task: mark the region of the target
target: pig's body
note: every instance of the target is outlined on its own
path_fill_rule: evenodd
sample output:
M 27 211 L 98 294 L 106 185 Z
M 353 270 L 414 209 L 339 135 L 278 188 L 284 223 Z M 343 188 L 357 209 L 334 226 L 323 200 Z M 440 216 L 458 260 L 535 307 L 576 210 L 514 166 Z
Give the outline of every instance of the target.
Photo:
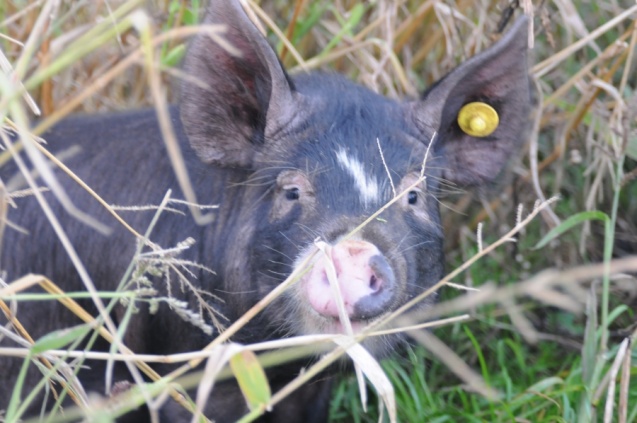
M 63 162 L 91 187 L 100 187 L 97 193 L 110 204 L 124 206 L 160 204 L 169 188 L 173 198 L 183 199 L 164 146 L 154 109 L 116 114 L 69 118 L 45 135 L 51 151 L 58 153 L 72 152 Z M 56 172 L 57 176 L 75 205 L 82 210 L 92 210 L 92 215 L 113 230 L 108 237 L 90 229 L 68 214 L 50 192 L 44 193 L 99 290 L 110 291 L 115 289 L 132 260 L 137 246 L 134 236 L 122 226 L 83 189 L 62 172 Z M 2 269 L 8 272 L 8 280 L 30 273 L 46 275 L 69 292 L 84 291 L 83 284 L 49 223 L 44 219 L 34 197 L 15 200 L 20 208 L 10 213 L 11 222 L 31 231 L 29 236 L 9 232 L 5 238 L 1 257 Z M 198 241 L 177 258 L 202 264 L 211 269 L 222 269 L 227 262 L 228 244 L 240 234 L 239 214 L 232 207 L 211 211 L 216 217 L 213 223 L 203 226 L 196 224 L 184 206 L 170 205 L 185 213 L 163 212 L 149 238 L 167 249 L 190 237 Z M 158 313 L 148 314 L 146 305 L 139 304 L 143 311 L 134 316 L 124 343 L 136 353 L 167 354 L 199 350 L 209 343 L 217 333 L 209 336 L 162 305 Z M 172 109 L 171 116 L 198 197 L 203 204 L 235 204 L 240 202 L 243 191 L 238 184 L 246 180 L 250 173 L 241 170 L 231 171 L 202 163 L 187 144 L 176 109 Z M 225 300 L 210 300 L 210 305 L 232 322 L 259 299 L 257 288 L 222 279 L 223 274 L 190 267 L 195 276 L 189 278 L 198 288 Z M 82 323 L 78 318 L 54 301 L 20 303 L 18 317 L 34 339 L 56 330 Z M 329 382 L 312 384 L 284 408 L 282 415 L 305 421 L 325 421 Z M 235 421 L 248 411 L 242 396 L 234 384 L 228 383 L 219 386 L 208 406 L 208 413 L 220 421 Z M 234 338 L 238 342 L 254 342 L 284 336 L 279 327 L 258 317 Z M 7 406 L 22 360 L 0 357 L 0 410 Z M 87 361 L 89 367 L 81 371 L 80 377 L 87 392 L 104 392 L 104 361 Z M 120 212 L 128 223 L 140 233 L 145 233 L 156 211 Z M 189 421 L 187 412 L 174 404 L 163 411 L 165 421 Z M 197 301 L 189 290 L 182 291 L 174 284 L 172 291 L 177 298 L 189 300 L 192 311 L 198 311 Z M 284 368 L 271 373 L 273 388 L 281 387 L 290 379 Z M 115 367 L 114 382 L 131 380 L 126 367 L 120 364 Z M 11 184 L 17 169 L 12 162 L 2 169 L 1 178 Z M 43 376 L 33 365 L 25 386 L 34 386 Z M 78 302 L 95 316 L 97 311 L 90 300 Z M 109 345 L 100 338 L 93 350 L 108 351 Z M 166 295 L 163 280 L 158 277 L 154 285 L 162 295 Z M 113 317 L 117 325 L 120 321 L 123 309 L 119 307 Z M 41 401 L 36 401 L 29 414 L 39 412 Z M 167 374 L 168 366 L 156 365 L 156 370 Z M 139 413 L 129 416 L 131 422 L 139 420 Z M 4 338 L 3 346 L 16 346 Z M 66 150 L 73 146 L 81 146 L 80 151 Z M 110 183 L 101 184 L 106 174 Z
M 207 23 L 229 23 L 228 41 L 242 51 L 242 57 L 233 56 L 202 35 L 194 41 L 185 68 L 204 85 L 185 84 L 180 111 L 171 110 L 172 120 L 199 203 L 220 206 L 211 225 L 198 226 L 188 214 L 162 213 L 149 239 L 167 249 L 191 236 L 197 243 L 177 257 L 204 265 L 215 273 L 193 267 L 194 277 L 189 278 L 204 300 L 232 322 L 281 282 L 311 253 L 316 238 L 327 242 L 347 314 L 356 330 L 397 308 L 439 280 L 443 273 L 442 236 L 436 195 L 442 180 L 473 185 L 492 181 L 524 140 L 519 137 L 526 126 L 529 102 L 523 23 L 500 45 L 455 70 L 416 102 L 391 101 L 338 76 L 319 74 L 288 78 L 268 45 L 234 2 L 213 2 Z M 60 152 L 78 143 L 82 151 L 63 161 L 109 203 L 124 206 L 159 204 L 169 188 L 175 198 L 183 199 L 164 148 L 154 110 L 69 119 L 44 135 L 53 151 Z M 292 335 L 341 332 L 344 323 L 326 277 L 331 265 L 321 257 L 299 282 L 234 337 L 233 341 L 249 343 Z M 69 178 L 58 174 L 73 203 L 113 229 L 107 238 L 70 217 L 48 192 L 48 196 L 99 291 L 114 291 L 137 248 L 134 237 Z M 30 231 L 28 236 L 7 230 L 0 265 L 7 272 L 9 281 L 27 273 L 42 273 L 70 292 L 84 290 L 78 275 L 33 198 L 15 200 L 20 208 L 11 211 L 8 219 Z M 143 305 L 126 332 L 124 343 L 137 353 L 168 354 L 201 349 L 216 336 L 187 323 L 164 305 L 152 316 Z M 272 421 L 325 421 L 330 383 L 323 379 L 305 386 L 263 418 Z M 55 302 L 20 304 L 18 316 L 34 338 L 57 329 L 80 323 Z M 459 110 L 466 102 L 487 102 L 499 112 L 500 123 L 493 133 L 477 139 L 462 132 L 456 123 Z M 204 411 L 218 422 L 235 421 L 248 410 L 233 383 L 217 386 Z M 0 409 L 5 408 L 22 360 L 0 357 Z M 79 376 L 87 390 L 104 391 L 104 363 L 93 362 Z M 140 233 L 146 232 L 154 211 L 122 212 L 123 217 Z M 403 189 L 409 192 L 351 238 L 346 235 Z M 297 364 L 275 370 L 269 376 L 275 391 L 301 371 Z M 173 276 L 172 296 L 189 301 L 192 310 L 198 310 L 198 299 L 190 289 L 181 289 Z M 365 341 L 371 352 L 382 355 L 395 344 L 395 337 Z M 174 404 L 161 410 L 165 421 L 188 421 L 188 413 Z M 113 382 L 132 380 L 124 366 L 116 366 Z M 422 162 L 433 139 L 426 166 L 426 180 L 418 183 Z M 1 168 L 3 180 L 9 185 L 15 166 Z M 33 386 L 41 377 L 33 366 L 26 386 Z M 167 289 L 159 277 L 153 279 L 155 288 L 164 296 Z M 122 307 L 113 314 L 116 325 L 122 320 Z M 89 300 L 81 303 L 94 313 Z M 108 349 L 104 342 L 95 349 Z M 213 323 L 204 310 L 208 325 Z

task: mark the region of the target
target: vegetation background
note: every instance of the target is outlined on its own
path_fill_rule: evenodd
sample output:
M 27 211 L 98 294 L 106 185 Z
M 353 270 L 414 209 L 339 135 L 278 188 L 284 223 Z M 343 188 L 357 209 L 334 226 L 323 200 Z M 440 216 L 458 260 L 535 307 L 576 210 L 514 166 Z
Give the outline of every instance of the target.
M 628 0 L 513 0 L 380 1 L 264 0 L 251 6 L 262 19 L 284 65 L 293 72 L 317 69 L 335 70 L 389 97 L 414 97 L 458 64 L 492 44 L 515 17 L 525 13 L 532 17 L 532 74 L 537 93 L 538 112 L 526 152 L 512 167 L 512 177 L 497 195 L 451 192 L 442 199 L 449 271 L 459 268 L 476 254 L 486 255 L 441 289 L 440 316 L 471 316 L 434 330 L 424 338 L 418 336 L 403 355 L 382 362 L 396 393 L 398 421 L 407 422 L 538 422 L 637 421 L 637 318 L 637 71 L 637 4 Z M 15 103 L 38 123 L 36 135 L 67 114 L 124 110 L 177 100 L 176 86 L 189 28 L 200 21 L 206 1 L 79 0 L 63 2 L 39 0 L 3 0 L 0 4 L 0 60 L 5 76 L 0 85 L 0 117 L 15 116 Z M 364 412 L 355 377 L 345 377 L 335 390 L 330 412 L 333 422 L 378 422 L 379 410 L 373 400 Z M 501 239 L 532 211 L 537 200 L 560 197 L 528 223 L 513 240 Z M 21 81 L 42 113 L 37 120 L 27 97 L 15 94 Z M 487 254 L 481 253 L 496 242 L 503 245 Z M 7 152 L 0 152 L 0 166 L 10 158 Z M 483 388 L 490 388 L 498 395 L 488 399 Z M 152 82 L 156 77 L 162 81 L 158 91 Z M 284 47 L 280 34 L 295 48 Z

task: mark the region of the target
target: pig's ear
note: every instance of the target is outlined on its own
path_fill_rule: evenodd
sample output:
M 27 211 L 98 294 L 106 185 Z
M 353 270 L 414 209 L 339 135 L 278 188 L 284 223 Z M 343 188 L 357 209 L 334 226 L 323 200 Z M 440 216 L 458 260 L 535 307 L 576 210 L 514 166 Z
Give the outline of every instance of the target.
M 442 156 L 443 177 L 460 185 L 477 185 L 490 182 L 497 178 L 510 156 L 523 145 L 526 130 L 530 121 L 531 97 L 527 61 L 527 38 L 528 18 L 519 18 L 510 31 L 493 46 L 459 66 L 438 82 L 425 93 L 420 101 L 410 104 L 411 115 L 422 132 L 429 138 L 434 130 L 438 132 L 432 148 L 437 156 Z
M 290 79 L 283 69 L 274 51 L 247 16 L 237 0 L 211 0 L 204 23 L 225 25 L 226 31 L 222 36 L 234 49 L 234 54 L 203 33 L 194 38 L 187 54 L 184 67 L 189 76 L 182 88 L 180 106 L 183 124 L 192 146 L 203 161 L 230 167 L 250 167 L 255 154 L 263 143 L 268 132 L 272 132 L 290 116 L 294 109 L 295 93 Z

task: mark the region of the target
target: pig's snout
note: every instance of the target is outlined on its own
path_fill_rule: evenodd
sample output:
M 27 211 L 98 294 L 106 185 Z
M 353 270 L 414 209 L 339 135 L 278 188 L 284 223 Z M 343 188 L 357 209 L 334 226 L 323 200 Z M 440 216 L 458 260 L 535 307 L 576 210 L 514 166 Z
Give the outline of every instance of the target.
M 387 311 L 393 300 L 396 289 L 396 279 L 392 268 L 388 260 L 380 252 L 376 246 L 366 241 L 348 240 L 338 244 L 329 250 L 328 254 L 331 258 L 336 274 L 336 281 L 340 289 L 344 305 L 350 319 L 355 320 L 366 320 L 371 319 Z M 311 307 L 322 316 L 338 318 L 338 305 L 328 278 L 328 269 L 330 258 L 324 255 L 318 259 L 309 275 L 304 280 L 308 300 Z

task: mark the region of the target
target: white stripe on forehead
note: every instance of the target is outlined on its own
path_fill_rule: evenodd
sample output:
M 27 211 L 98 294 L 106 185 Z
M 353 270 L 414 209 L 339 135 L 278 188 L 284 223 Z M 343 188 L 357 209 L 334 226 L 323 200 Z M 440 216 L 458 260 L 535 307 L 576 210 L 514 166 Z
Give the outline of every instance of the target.
M 366 175 L 362 163 L 355 158 L 348 156 L 346 151 L 341 148 L 336 153 L 337 159 L 341 167 L 345 170 L 353 177 L 355 184 L 359 191 L 360 200 L 366 208 L 370 203 L 378 201 L 380 196 L 378 183 L 374 177 L 370 175 Z

